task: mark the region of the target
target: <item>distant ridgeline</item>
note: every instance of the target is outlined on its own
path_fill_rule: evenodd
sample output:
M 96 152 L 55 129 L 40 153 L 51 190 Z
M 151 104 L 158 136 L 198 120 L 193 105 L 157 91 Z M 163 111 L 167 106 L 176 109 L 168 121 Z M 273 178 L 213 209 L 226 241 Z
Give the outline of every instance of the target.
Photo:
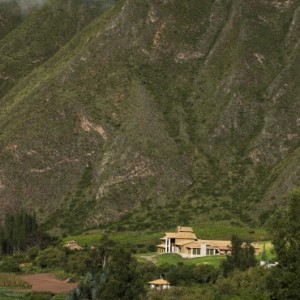
M 38 245 L 43 248 L 50 243 L 56 240 L 55 238 L 51 237 L 47 234 L 40 231 L 37 222 L 35 214 L 29 214 L 25 211 L 21 211 L 15 214 L 7 214 L 4 223 L 0 227 L 0 254 L 16 254 L 34 245 Z

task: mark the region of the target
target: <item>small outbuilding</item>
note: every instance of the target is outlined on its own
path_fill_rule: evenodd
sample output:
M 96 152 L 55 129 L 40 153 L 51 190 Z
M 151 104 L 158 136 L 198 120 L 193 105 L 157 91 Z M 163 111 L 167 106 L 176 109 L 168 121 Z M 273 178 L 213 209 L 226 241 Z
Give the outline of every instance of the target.
M 62 247 L 70 249 L 71 250 L 78 250 L 78 251 L 83 249 L 82 247 L 78 245 L 76 241 L 72 240 L 72 241 L 65 242 L 67 243 Z
M 151 281 L 149 282 L 151 290 L 152 289 L 159 290 L 163 290 L 168 289 L 170 288 L 170 284 L 167 280 L 161 279 L 156 279 L 158 280 Z

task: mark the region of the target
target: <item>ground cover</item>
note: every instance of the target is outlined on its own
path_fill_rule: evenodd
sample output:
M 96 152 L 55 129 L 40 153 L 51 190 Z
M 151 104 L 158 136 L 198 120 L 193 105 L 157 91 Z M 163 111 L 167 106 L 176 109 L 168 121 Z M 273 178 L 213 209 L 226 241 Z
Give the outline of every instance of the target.
M 0 299 L 3 300 L 65 300 L 66 298 L 66 294 L 57 294 L 41 292 L 33 292 L 30 290 L 26 290 L 15 288 L 0 288 Z
M 18 290 L 10 288 L 0 288 L 0 299 L 3 300 L 12 300 L 16 299 L 17 300 L 22 299 L 26 299 L 31 293 L 31 291 L 29 290 Z
M 31 285 L 19 277 L 15 274 L 11 273 L 0 273 L 0 288 L 13 288 L 17 287 L 20 288 L 27 289 L 31 287 Z M 2 299 L 1 297 L 0 299 Z
M 157 260 L 157 265 L 167 264 L 176 265 L 179 263 L 182 263 L 190 265 L 196 265 L 207 264 L 212 265 L 215 267 L 219 267 L 221 263 L 227 257 L 223 256 L 214 256 L 202 257 L 186 259 L 177 254 L 164 254 L 160 255 L 155 256 Z
M 256 241 L 260 241 L 269 240 L 269 236 L 264 228 L 246 228 L 223 224 L 210 224 L 196 225 L 192 227 L 198 238 L 203 239 L 211 239 L 230 240 L 232 235 L 234 234 L 238 235 L 241 239 L 245 240 Z M 139 232 L 129 231 L 124 231 L 120 232 L 113 232 L 108 235 L 113 240 L 121 243 L 138 244 L 148 244 L 155 243 L 159 242 L 159 238 L 163 236 L 164 232 L 157 232 L 151 233 L 144 231 Z M 63 243 L 70 240 L 75 240 L 78 244 L 82 246 L 87 245 L 87 246 L 96 245 L 100 242 L 100 240 L 104 233 L 104 230 L 96 229 L 85 232 L 81 234 L 68 236 L 63 239 Z M 175 231 L 176 228 L 171 228 L 165 231 Z
M 255 228 L 239 227 L 226 224 L 213 223 L 209 224 L 198 225 L 192 226 L 195 233 L 198 238 L 203 239 L 213 239 L 226 240 L 230 240 L 233 234 L 238 235 L 242 240 L 257 241 L 262 241 L 270 239 L 268 232 L 263 228 L 257 227 Z
M 257 258 L 260 260 L 262 259 L 262 252 L 265 247 L 265 250 L 268 260 L 271 261 L 276 259 L 276 254 L 274 248 L 274 247 L 271 241 L 262 241 L 258 243 L 261 249 L 260 254 Z
M 157 233 L 137 232 L 117 232 L 109 234 L 110 239 L 122 243 L 137 244 L 144 243 L 144 244 L 156 242 L 162 235 L 164 233 Z M 86 245 L 88 246 L 95 245 L 99 244 L 100 240 L 104 233 L 104 230 L 92 230 L 82 234 L 69 236 L 63 239 L 63 243 L 70 240 L 75 240 L 78 244 L 82 246 Z

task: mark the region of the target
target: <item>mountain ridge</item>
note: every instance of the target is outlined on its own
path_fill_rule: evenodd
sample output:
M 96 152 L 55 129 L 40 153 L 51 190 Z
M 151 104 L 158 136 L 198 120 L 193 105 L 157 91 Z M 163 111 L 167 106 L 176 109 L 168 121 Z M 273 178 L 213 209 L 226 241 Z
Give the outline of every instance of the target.
M 172 204 L 176 207 L 165 226 L 172 226 L 182 219 L 192 223 L 198 218 L 249 223 L 259 220 L 263 222 L 275 206 L 284 203 L 284 196 L 289 189 L 297 187 L 300 169 L 297 165 L 299 148 L 298 122 L 299 100 L 299 25 L 299 1 L 196 1 L 118 1 L 117 5 L 88 24 L 50 59 L 28 73 L 1 98 L 0 123 L 0 144 L 2 179 L 1 202 L 5 205 L 8 199 L 37 210 L 42 221 L 51 226 L 80 228 L 84 222 L 87 227 L 115 220 L 124 214 L 130 216 L 124 223 L 156 224 L 155 215 L 158 207 L 164 220 L 172 213 Z

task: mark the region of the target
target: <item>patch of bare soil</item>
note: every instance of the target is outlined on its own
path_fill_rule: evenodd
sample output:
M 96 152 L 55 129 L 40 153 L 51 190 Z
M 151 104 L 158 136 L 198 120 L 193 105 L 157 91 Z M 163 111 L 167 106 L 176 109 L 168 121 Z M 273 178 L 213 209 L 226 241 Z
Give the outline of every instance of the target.
M 44 292 L 61 293 L 68 292 L 72 290 L 77 287 L 77 283 L 70 283 L 66 281 L 68 280 L 63 281 L 56 278 L 54 274 L 49 273 L 45 274 L 38 274 L 26 275 L 20 276 L 20 278 L 32 285 L 32 290 L 38 292 Z

